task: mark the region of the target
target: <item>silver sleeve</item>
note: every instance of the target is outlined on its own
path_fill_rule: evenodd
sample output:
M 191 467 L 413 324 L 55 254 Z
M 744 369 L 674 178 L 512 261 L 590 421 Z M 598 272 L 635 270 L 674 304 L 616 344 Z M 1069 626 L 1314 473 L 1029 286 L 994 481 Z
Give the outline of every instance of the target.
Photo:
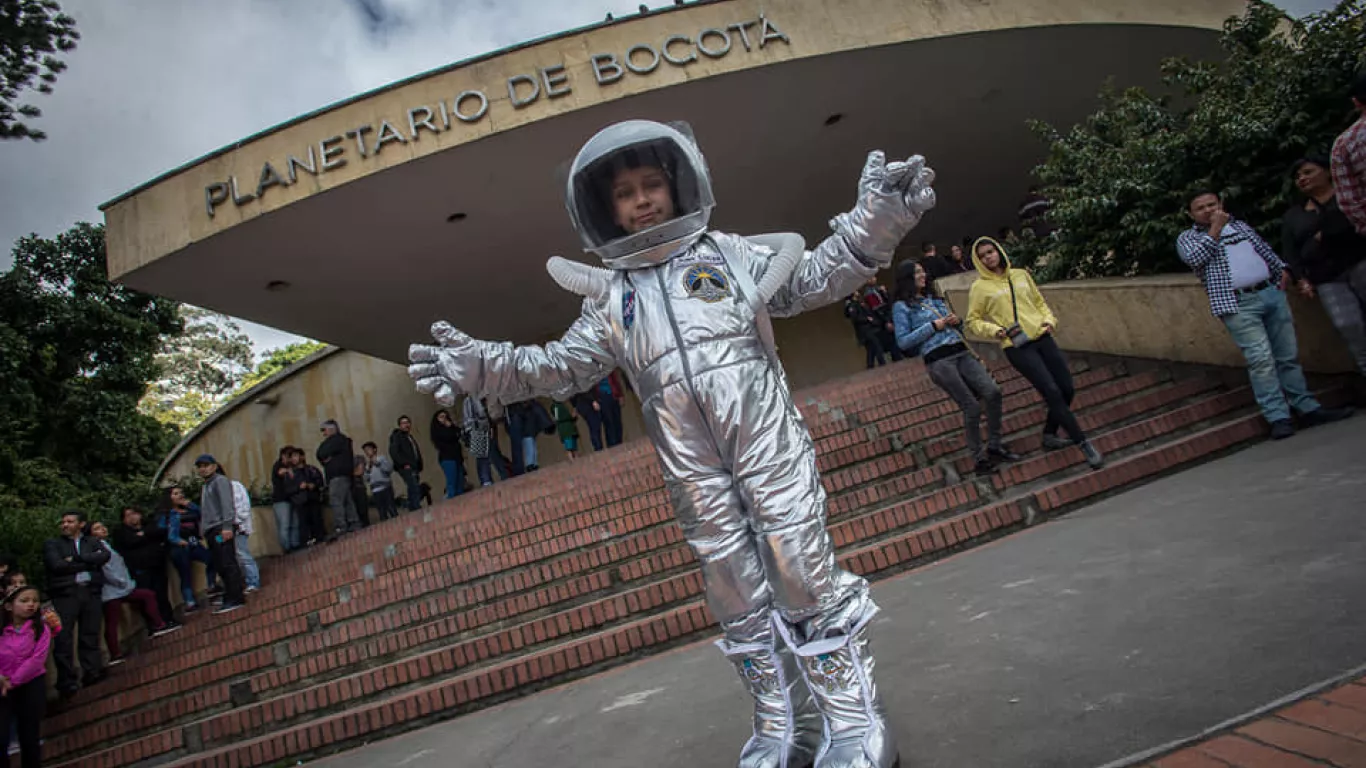
M 491 398 L 503 403 L 516 402 L 539 396 L 565 399 L 590 387 L 616 367 L 617 363 L 610 344 L 606 303 L 585 298 L 581 314 L 559 340 L 542 345 L 517 346 L 511 343 L 476 340 L 455 332 L 458 336 L 448 335 L 439 347 L 414 347 L 410 354 L 410 374 L 416 379 L 439 380 L 458 392 Z M 422 386 L 420 381 L 419 390 L 436 391 L 434 386 Z
M 877 268 L 864 263 L 841 234 L 829 236 L 813 249 L 806 252 L 786 285 L 778 289 L 768 304 L 771 314 L 776 317 L 789 317 L 839 301 L 850 294 L 877 272 Z

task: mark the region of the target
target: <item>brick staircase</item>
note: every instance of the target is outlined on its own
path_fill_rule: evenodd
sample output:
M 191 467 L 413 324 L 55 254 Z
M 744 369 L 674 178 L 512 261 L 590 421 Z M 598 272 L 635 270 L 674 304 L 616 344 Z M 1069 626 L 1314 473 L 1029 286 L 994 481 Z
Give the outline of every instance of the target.
M 329 546 L 263 565 L 265 586 L 243 611 L 194 617 L 182 632 L 159 639 L 44 723 L 46 764 L 87 768 L 144 765 L 242 767 L 291 762 L 464 713 L 714 633 L 691 552 L 674 524 L 653 451 L 645 441 L 636 441 L 377 525 Z M 1022 528 L 1037 520 L 1261 438 L 1264 428 L 1248 390 L 1200 373 L 1177 375 L 1169 369 L 1074 360 L 1080 421 L 1110 460 L 1103 471 L 1089 472 L 1078 449 L 1041 453 L 1042 402 L 1009 367 L 993 367 L 1003 389 L 1007 440 L 1024 459 L 985 479 L 971 475 L 956 407 L 928 381 L 919 362 L 895 364 L 797 394 L 815 442 L 829 499 L 829 526 L 842 566 L 871 578 L 882 577 Z

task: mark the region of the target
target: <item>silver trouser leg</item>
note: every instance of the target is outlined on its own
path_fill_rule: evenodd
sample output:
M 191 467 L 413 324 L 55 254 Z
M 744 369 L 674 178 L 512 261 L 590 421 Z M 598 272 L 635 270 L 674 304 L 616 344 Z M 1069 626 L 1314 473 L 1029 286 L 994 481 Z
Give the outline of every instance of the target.
M 791 654 L 775 642 L 770 590 L 761 560 L 732 479 L 728 472 L 691 470 L 686 483 L 672 480 L 668 483 L 678 521 L 699 562 L 704 579 L 708 607 L 721 624 L 725 637 L 716 643 L 735 666 L 754 701 L 753 734 L 741 751 L 738 768 L 807 768 L 820 741 L 822 725 Z
M 868 637 L 869 625 L 878 608 L 864 592 L 858 601 L 861 605 L 857 612 L 847 616 L 850 621 L 845 634 L 833 634 L 824 638 L 801 642 L 792 626 L 779 623 L 779 632 L 794 651 L 814 701 L 824 718 L 825 738 L 816 756 L 815 768 L 892 768 L 899 765 L 899 756 L 874 679 L 874 660 L 869 647 Z
M 891 768 L 897 755 L 873 680 L 873 661 L 867 650 L 866 625 L 877 609 L 868 596 L 867 581 L 837 566 L 833 546 L 826 528 L 826 498 L 817 469 L 814 445 L 781 380 L 767 372 L 732 378 L 729 387 L 711 389 L 707 395 L 716 401 L 715 412 L 734 413 L 734 431 L 720 431 L 735 454 L 734 472 L 773 597 L 776 624 L 787 646 L 797 654 L 813 698 L 823 717 L 825 738 L 816 762 L 817 768 Z

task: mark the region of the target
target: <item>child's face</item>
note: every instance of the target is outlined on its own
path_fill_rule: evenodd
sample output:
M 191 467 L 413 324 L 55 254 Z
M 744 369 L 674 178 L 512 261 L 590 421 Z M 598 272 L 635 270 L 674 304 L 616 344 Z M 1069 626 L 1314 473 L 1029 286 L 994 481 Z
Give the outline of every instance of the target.
M 10 576 L 9 581 L 10 589 L 15 589 L 27 586 L 26 576 L 22 573 L 15 573 Z
M 40 604 L 38 594 L 31 590 L 25 592 L 17 597 L 13 602 L 13 615 L 17 620 L 22 621 L 30 619 L 37 614 Z
M 628 233 L 635 233 L 675 218 L 675 208 L 666 174 L 660 168 L 647 166 L 620 170 L 614 178 L 611 191 L 615 222 Z

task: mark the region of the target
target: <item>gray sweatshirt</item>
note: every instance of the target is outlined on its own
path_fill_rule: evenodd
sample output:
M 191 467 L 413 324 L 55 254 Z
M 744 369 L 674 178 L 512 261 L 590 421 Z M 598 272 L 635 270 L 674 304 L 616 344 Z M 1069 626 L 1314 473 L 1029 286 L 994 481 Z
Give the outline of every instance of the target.
M 201 499 L 201 535 L 209 539 L 224 529 L 233 527 L 236 520 L 232 483 L 225 475 L 216 474 L 204 484 Z
M 393 464 L 387 456 L 377 455 L 374 463 L 368 467 L 366 475 L 369 488 L 372 492 L 386 489 L 392 486 L 391 475 L 393 471 Z

